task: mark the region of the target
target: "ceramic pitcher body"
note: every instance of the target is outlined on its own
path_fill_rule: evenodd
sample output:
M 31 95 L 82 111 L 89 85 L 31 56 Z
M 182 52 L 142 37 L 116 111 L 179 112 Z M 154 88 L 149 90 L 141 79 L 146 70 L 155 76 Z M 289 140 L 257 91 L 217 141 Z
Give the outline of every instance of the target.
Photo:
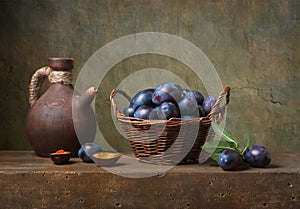
M 96 120 L 90 104 L 97 92 L 95 88 L 91 88 L 81 97 L 74 89 L 72 83 L 72 71 L 74 63 L 74 59 L 70 58 L 48 58 L 49 66 L 43 67 L 36 71 L 31 80 L 29 91 L 30 95 L 29 100 L 31 107 L 28 113 L 26 121 L 26 130 L 29 142 L 38 156 L 45 157 L 49 157 L 49 154 L 58 150 L 59 149 L 63 149 L 71 152 L 71 156 L 77 156 L 77 153 L 81 145 L 80 143 L 93 142 L 96 131 Z M 51 84 L 45 93 L 40 97 L 38 97 L 39 89 L 45 78 L 48 78 Z M 75 131 L 74 126 L 78 127 Z

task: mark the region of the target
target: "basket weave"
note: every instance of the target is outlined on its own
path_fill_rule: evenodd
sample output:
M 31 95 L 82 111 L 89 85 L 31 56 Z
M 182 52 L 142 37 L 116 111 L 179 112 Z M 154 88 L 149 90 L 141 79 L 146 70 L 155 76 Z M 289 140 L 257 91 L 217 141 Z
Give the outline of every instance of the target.
M 137 158 L 142 162 L 164 165 L 170 165 L 192 163 L 197 163 L 201 151 L 201 147 L 208 138 L 212 138 L 214 134 L 210 129 L 211 121 L 220 122 L 224 116 L 225 108 L 229 101 L 230 93 L 230 87 L 225 87 L 218 97 L 216 102 L 211 111 L 207 116 L 199 118 L 184 119 L 182 118 L 171 118 L 168 120 L 147 120 L 130 117 L 128 117 L 118 110 L 114 97 L 118 94 L 123 95 L 129 102 L 132 98 L 124 91 L 117 89 L 112 90 L 110 97 L 111 104 L 116 118 L 124 131 L 132 150 Z M 224 103 L 221 107 L 221 103 L 225 97 Z

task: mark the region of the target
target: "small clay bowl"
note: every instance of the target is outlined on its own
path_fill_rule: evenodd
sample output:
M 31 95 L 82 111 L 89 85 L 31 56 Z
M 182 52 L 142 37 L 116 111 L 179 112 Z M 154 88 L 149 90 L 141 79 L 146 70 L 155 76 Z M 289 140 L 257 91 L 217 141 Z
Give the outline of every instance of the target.
M 52 160 L 54 163 L 59 165 L 66 164 L 68 163 L 71 155 L 71 152 L 65 151 L 62 153 L 50 153 L 50 156 Z
M 96 164 L 98 164 L 100 166 L 107 167 L 114 166 L 119 159 L 120 159 L 121 155 L 122 154 L 111 152 L 96 152 L 98 153 L 94 153 L 92 156 Z

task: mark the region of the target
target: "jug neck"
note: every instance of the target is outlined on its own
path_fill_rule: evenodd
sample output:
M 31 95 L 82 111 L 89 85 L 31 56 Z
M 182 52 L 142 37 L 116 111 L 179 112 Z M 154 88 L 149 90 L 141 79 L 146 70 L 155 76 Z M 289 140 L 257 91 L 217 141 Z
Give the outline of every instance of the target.
M 74 58 L 60 58 L 50 57 L 52 58 L 48 58 L 48 64 L 52 69 L 54 71 L 66 71 L 71 72 L 74 66 Z

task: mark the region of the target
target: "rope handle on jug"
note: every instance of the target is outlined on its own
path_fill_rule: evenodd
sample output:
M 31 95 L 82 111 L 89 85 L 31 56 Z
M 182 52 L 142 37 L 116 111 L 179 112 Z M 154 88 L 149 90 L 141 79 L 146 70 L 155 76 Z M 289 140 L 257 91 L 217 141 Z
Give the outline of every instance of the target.
M 39 97 L 39 94 L 42 84 L 47 77 L 49 81 L 49 82 L 53 84 L 54 83 L 68 84 L 72 84 L 72 73 L 68 71 L 54 71 L 51 67 L 47 66 L 37 69 L 31 79 L 31 81 L 29 87 L 29 102 L 31 106 L 32 107 Z

